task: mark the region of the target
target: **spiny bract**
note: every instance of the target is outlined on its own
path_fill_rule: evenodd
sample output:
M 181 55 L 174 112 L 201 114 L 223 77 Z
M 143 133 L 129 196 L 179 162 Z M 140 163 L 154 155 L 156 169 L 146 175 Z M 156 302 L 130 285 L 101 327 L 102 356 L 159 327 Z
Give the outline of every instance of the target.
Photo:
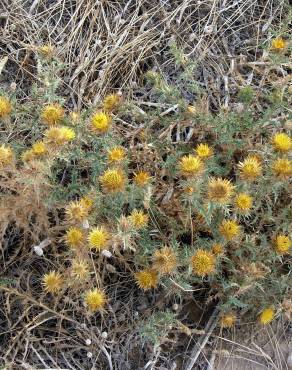
M 153 261 L 153 269 L 162 274 L 168 274 L 173 273 L 177 266 L 177 258 L 176 254 L 173 250 L 172 248 L 166 246 L 154 252 Z
M 188 177 L 200 174 L 202 171 L 204 167 L 204 165 L 202 161 L 199 157 L 190 154 L 184 156 L 180 159 L 179 166 L 181 172 L 184 176 Z
M 237 237 L 240 233 L 240 227 L 236 221 L 232 220 L 223 220 L 219 228 L 219 231 L 223 237 L 229 241 L 232 240 Z
M 136 186 L 142 187 L 146 185 L 150 182 L 151 178 L 150 174 L 148 172 L 144 171 L 140 171 L 134 174 L 134 178 L 133 180 Z
M 57 103 L 53 103 L 55 104 L 51 104 L 44 107 L 41 114 L 41 118 L 46 124 L 51 125 L 55 125 L 60 123 L 64 117 L 64 111 L 62 107 Z
M 102 187 L 105 192 L 116 192 L 123 191 L 125 187 L 126 180 L 126 176 L 122 170 L 113 168 L 114 169 L 107 169 L 101 177 L 100 175 L 100 180 Z
M 91 120 L 91 124 L 93 131 L 99 134 L 103 134 L 110 130 L 111 122 L 111 118 L 107 113 L 103 112 L 98 112 L 92 116 Z
M 249 156 L 251 157 L 247 157 L 244 161 L 239 163 L 238 165 L 240 173 L 241 178 L 248 181 L 254 181 L 258 179 L 262 172 L 262 167 L 260 162 L 254 157 Z
M 229 202 L 232 195 L 234 191 L 234 187 L 230 180 L 219 178 L 213 178 L 209 180 L 207 194 L 209 200 L 221 204 L 225 204 Z
M 146 214 L 141 210 L 134 209 L 130 215 L 128 216 L 129 220 L 134 229 L 139 230 L 147 226 L 149 216 Z

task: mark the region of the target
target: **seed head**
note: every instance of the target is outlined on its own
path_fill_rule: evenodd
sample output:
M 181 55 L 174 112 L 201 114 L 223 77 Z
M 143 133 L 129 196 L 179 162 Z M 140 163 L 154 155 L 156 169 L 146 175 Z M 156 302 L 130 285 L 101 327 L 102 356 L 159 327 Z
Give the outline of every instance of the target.
M 226 179 L 218 178 L 213 178 L 209 181 L 208 186 L 208 190 L 207 194 L 210 201 L 216 202 L 220 204 L 224 204 L 228 203 L 234 191 L 234 187 L 230 181 Z
M 235 206 L 238 211 L 242 213 L 248 213 L 252 207 L 253 203 L 253 198 L 249 195 L 246 193 L 240 193 L 236 196 L 235 201 Z
M 12 149 L 10 146 L 4 144 L 0 146 L 0 168 L 2 168 L 8 165 L 13 161 L 13 157 L 14 157 Z
M 153 261 L 153 269 L 159 273 L 164 274 L 169 274 L 173 272 L 176 269 L 177 265 L 177 258 L 175 252 L 169 247 L 166 246 L 154 252 Z
M 247 157 L 244 161 L 239 163 L 238 165 L 240 173 L 240 175 L 244 180 L 251 181 L 258 179 L 262 172 L 262 167 L 260 162 L 254 156 L 252 157 Z
M 148 216 L 147 214 L 146 214 L 141 210 L 134 209 L 130 215 L 131 216 L 128 216 L 130 222 L 134 229 L 139 230 L 147 226 L 149 217 Z
M 292 161 L 287 158 L 279 158 L 272 162 L 272 170 L 275 176 L 276 176 L 282 179 L 285 179 L 291 176 L 292 174 Z
M 80 228 L 75 227 L 71 227 L 66 233 L 65 240 L 66 244 L 70 247 L 75 248 L 81 247 L 84 243 L 85 240 L 83 232 Z
M 221 316 L 220 321 L 220 325 L 225 328 L 229 328 L 233 327 L 236 321 L 236 315 L 234 313 L 230 312 L 231 313 L 225 313 L 225 314 Z
M 145 171 L 140 171 L 134 174 L 134 178 L 133 180 L 136 186 L 143 187 L 149 183 L 151 179 L 151 177 L 149 173 Z
M 112 169 L 107 169 L 101 177 L 100 175 L 100 180 L 102 187 L 104 191 L 110 193 L 119 192 L 124 190 L 126 181 L 126 177 L 124 173 L 120 169 L 116 169 L 114 168 Z
M 120 146 L 115 146 L 117 147 L 114 147 L 108 151 L 108 160 L 111 162 L 120 162 L 124 160 L 126 155 L 126 152 L 124 148 Z

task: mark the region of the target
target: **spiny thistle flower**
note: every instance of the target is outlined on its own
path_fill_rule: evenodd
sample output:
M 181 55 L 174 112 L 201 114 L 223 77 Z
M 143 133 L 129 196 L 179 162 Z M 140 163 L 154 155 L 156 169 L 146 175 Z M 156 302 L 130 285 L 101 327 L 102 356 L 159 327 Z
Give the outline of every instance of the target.
M 11 147 L 4 144 L 0 146 L 0 168 L 9 165 L 13 159 L 14 156 Z
M 126 177 L 124 173 L 119 169 L 107 169 L 101 177 L 100 175 L 100 180 L 102 187 L 105 192 L 116 192 L 123 191 L 125 187 L 126 179 Z
M 292 245 L 292 241 L 290 240 L 289 236 L 283 235 L 284 234 L 280 234 L 276 236 L 274 243 L 275 249 L 277 253 L 282 254 L 288 254 L 290 249 Z
M 203 160 L 210 158 L 212 155 L 213 157 L 213 149 L 207 144 L 202 143 L 198 145 L 197 146 L 195 150 L 195 151 L 198 157 Z
M 194 273 L 198 275 L 203 277 L 207 275 L 211 274 L 215 271 L 216 259 L 214 255 L 210 252 L 202 249 L 198 249 L 192 257 L 192 268 Z
M 236 221 L 232 220 L 223 220 L 219 228 L 219 231 L 223 237 L 229 241 L 233 239 L 239 235 L 240 233 L 240 227 Z
M 214 255 L 219 256 L 224 254 L 224 248 L 221 244 L 215 243 L 212 247 L 212 251 Z
M 63 127 L 52 127 L 45 131 L 45 135 L 47 139 L 50 144 L 61 145 L 65 144 L 71 141 L 75 138 L 75 133 L 73 129 L 67 127 L 61 126 Z
M 271 45 L 273 50 L 278 51 L 276 52 L 282 51 L 287 48 L 287 43 L 282 37 L 278 37 L 274 39 L 273 38 Z
M 90 231 L 88 238 L 88 240 L 90 248 L 99 251 L 106 249 L 110 238 L 110 236 L 106 229 L 102 226 L 98 227 L 96 227 Z
M 272 162 L 272 170 L 274 174 L 278 177 L 283 179 L 287 178 L 292 175 L 292 161 L 287 158 L 279 158 Z
M 67 245 L 73 248 L 77 248 L 83 245 L 85 240 L 83 232 L 80 228 L 74 227 L 72 227 L 68 229 L 65 236 L 65 241 Z
M 104 99 L 103 103 L 103 107 L 105 111 L 112 111 L 116 109 L 120 104 L 121 100 L 121 96 L 117 94 L 108 94 Z
M 33 153 L 32 149 L 30 149 L 25 151 L 21 154 L 21 158 L 24 162 L 28 162 L 34 159 L 35 157 L 34 153 Z
M 269 307 L 265 309 L 260 313 L 259 320 L 260 324 L 265 325 L 269 324 L 274 318 L 275 314 L 273 307 Z
M 55 49 L 52 45 L 48 44 L 46 45 L 40 46 L 38 49 L 38 50 L 40 53 L 42 55 L 46 57 L 50 57 L 49 58 L 53 56 L 55 51 Z
M 253 197 L 252 197 L 246 193 L 240 193 L 236 196 L 235 201 L 235 206 L 239 212 L 240 211 L 242 213 L 248 213 L 252 207 L 253 203 Z
M 128 217 L 130 222 L 134 229 L 139 230 L 147 226 L 149 217 L 148 216 L 147 214 L 146 214 L 141 210 L 134 209 L 130 215 Z
M 239 163 L 238 165 L 240 172 L 241 177 L 245 180 L 249 181 L 253 181 L 257 179 L 260 176 L 262 172 L 262 168 L 261 164 L 257 158 L 253 156 L 248 156 L 244 161 Z
M 80 113 L 75 111 L 72 111 L 69 115 L 73 124 L 75 125 L 80 119 Z
M 197 175 L 201 173 L 204 167 L 202 160 L 198 157 L 191 155 L 185 155 L 180 159 L 179 166 L 180 170 L 183 175 L 187 177 Z
M 236 321 L 236 315 L 234 313 L 230 312 L 231 313 L 226 313 L 221 316 L 220 319 L 220 323 L 221 327 L 228 328 L 229 328 L 233 327 Z
M 136 282 L 139 287 L 140 288 L 144 290 L 148 290 L 152 288 L 156 288 L 158 283 L 158 276 L 157 272 L 152 269 L 146 269 L 141 271 L 140 271 L 135 274 L 135 278 Z
M 151 177 L 149 173 L 145 171 L 140 171 L 134 174 L 134 178 L 133 180 L 136 186 L 143 187 L 149 183 L 151 179 Z
M 71 268 L 71 270 L 73 277 L 77 279 L 82 281 L 86 280 L 89 276 L 89 267 L 87 261 L 83 260 L 73 260 Z
M 38 141 L 32 145 L 32 149 L 31 150 L 34 156 L 40 157 L 46 154 L 47 153 L 47 149 L 46 144 L 42 141 Z
M 12 106 L 8 98 L 4 97 L 5 96 L 0 96 L 0 119 L 6 117 L 10 114 L 12 110 Z
M 228 203 L 229 200 L 233 193 L 234 189 L 234 187 L 230 181 L 226 179 L 218 178 L 213 178 L 209 181 L 208 185 L 208 189 L 207 194 L 210 201 L 216 202 L 220 204 L 224 204 Z
M 80 222 L 85 220 L 88 215 L 88 211 L 80 201 L 71 201 L 66 208 L 66 216 L 69 221 L 73 221 Z
M 275 149 L 276 150 L 283 153 L 286 153 L 292 149 L 292 141 L 290 137 L 287 134 L 283 133 L 276 133 L 272 139 L 272 143 Z
M 102 311 L 107 301 L 105 292 L 102 290 L 95 288 L 85 292 L 85 296 L 84 299 L 85 303 L 91 312 Z
M 85 209 L 86 209 L 88 213 L 93 209 L 94 201 L 90 196 L 85 196 L 81 198 L 79 202 L 80 202 L 80 203 L 84 208 Z
M 153 261 L 153 269 L 162 274 L 169 274 L 173 272 L 176 269 L 177 265 L 177 258 L 175 253 L 172 248 L 166 246 L 154 252 Z
M 124 160 L 126 155 L 126 152 L 124 148 L 120 146 L 118 146 L 111 148 L 108 152 L 108 160 L 111 162 L 120 162 Z
M 99 134 L 103 134 L 107 132 L 109 130 L 111 123 L 111 117 L 106 113 L 102 112 L 98 112 L 92 116 L 91 120 L 91 124 L 93 131 Z
M 47 124 L 51 126 L 52 125 L 56 125 L 60 123 L 64 117 L 64 111 L 62 107 L 59 104 L 55 103 L 56 104 L 51 104 L 44 107 L 41 114 L 41 119 Z
M 58 272 L 54 271 L 50 271 L 50 272 L 44 275 L 43 277 L 43 281 L 42 281 L 45 291 L 51 293 L 55 294 L 62 289 L 63 281 L 61 274 Z

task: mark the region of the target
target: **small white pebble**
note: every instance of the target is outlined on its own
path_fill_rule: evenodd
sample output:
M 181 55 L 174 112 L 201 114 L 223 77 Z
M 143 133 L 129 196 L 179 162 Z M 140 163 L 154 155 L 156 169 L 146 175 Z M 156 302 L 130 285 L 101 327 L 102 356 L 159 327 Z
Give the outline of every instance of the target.
M 89 226 L 89 222 L 87 219 L 83 221 L 82 226 L 84 229 L 89 229 L 90 225 Z
M 87 352 L 87 356 L 88 358 L 92 358 L 93 355 L 92 352 Z
M 34 246 L 33 248 L 35 253 L 39 256 L 43 256 L 44 252 L 43 254 L 43 249 L 42 248 L 38 246 Z
M 108 258 L 112 257 L 112 253 L 111 252 L 107 250 L 103 250 L 101 253 L 102 255 Z
M 287 364 L 290 370 L 291 368 L 292 370 L 292 354 L 291 352 L 288 356 L 287 360 Z
M 108 333 L 107 332 L 103 332 L 102 331 L 101 336 L 103 339 L 107 339 L 108 335 Z
M 90 346 L 92 342 L 91 343 L 91 339 L 86 339 L 85 343 L 86 343 L 87 346 Z
M 179 308 L 179 306 L 176 302 L 175 305 L 174 303 L 172 307 L 174 311 L 177 311 Z

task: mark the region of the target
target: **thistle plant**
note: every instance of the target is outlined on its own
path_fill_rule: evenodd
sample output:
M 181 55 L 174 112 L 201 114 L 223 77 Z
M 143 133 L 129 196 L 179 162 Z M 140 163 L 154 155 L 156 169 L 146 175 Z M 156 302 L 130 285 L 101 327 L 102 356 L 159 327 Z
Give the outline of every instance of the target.
M 189 109 L 189 103 L 178 90 L 155 71 L 147 74 L 164 105 L 176 103 L 176 112 L 164 115 L 160 104 L 142 113 L 144 134 L 139 133 L 127 147 L 119 124 L 131 119 L 134 127 L 140 130 L 136 101 L 128 102 L 118 94 L 110 94 L 94 106 L 77 113 L 68 110 L 57 93 L 59 79 L 53 77 L 60 66 L 54 58 L 41 57 L 39 72 L 46 84 L 34 87 L 31 102 L 22 104 L 7 92 L 0 92 L 0 119 L 2 123 L 19 119 L 19 131 L 14 142 L 7 134 L 0 146 L 1 215 L 36 240 L 48 235 L 54 244 L 48 256 L 56 266 L 39 276 L 44 293 L 58 298 L 60 307 L 64 307 L 63 294 L 70 296 L 79 309 L 97 315 L 107 310 L 107 305 L 114 302 L 104 270 L 107 258 L 113 256 L 114 270 L 126 266 L 128 277 L 139 294 L 146 295 L 167 289 L 168 294 L 174 297 L 178 294 L 184 299 L 184 287 L 207 287 L 206 300 L 218 299 L 221 327 L 229 328 L 248 317 L 265 325 L 281 312 L 281 303 L 291 295 L 291 200 L 290 181 L 292 173 L 291 154 L 292 145 L 291 134 L 286 127 L 287 113 L 275 121 L 272 112 L 269 118 L 251 110 L 243 114 L 223 111 L 202 116 L 199 111 Z M 173 140 L 173 130 L 181 125 L 194 130 L 189 140 Z M 155 327 L 160 323 L 173 322 L 173 315 L 165 314 L 145 325 L 144 336 L 149 326 Z M 23 127 L 31 127 L 32 134 L 28 140 L 20 135 Z M 251 93 L 247 90 L 239 96 L 246 103 L 250 101 Z M 183 67 L 191 68 L 181 54 L 179 60 Z M 285 48 L 278 39 L 273 44 L 274 49 Z

